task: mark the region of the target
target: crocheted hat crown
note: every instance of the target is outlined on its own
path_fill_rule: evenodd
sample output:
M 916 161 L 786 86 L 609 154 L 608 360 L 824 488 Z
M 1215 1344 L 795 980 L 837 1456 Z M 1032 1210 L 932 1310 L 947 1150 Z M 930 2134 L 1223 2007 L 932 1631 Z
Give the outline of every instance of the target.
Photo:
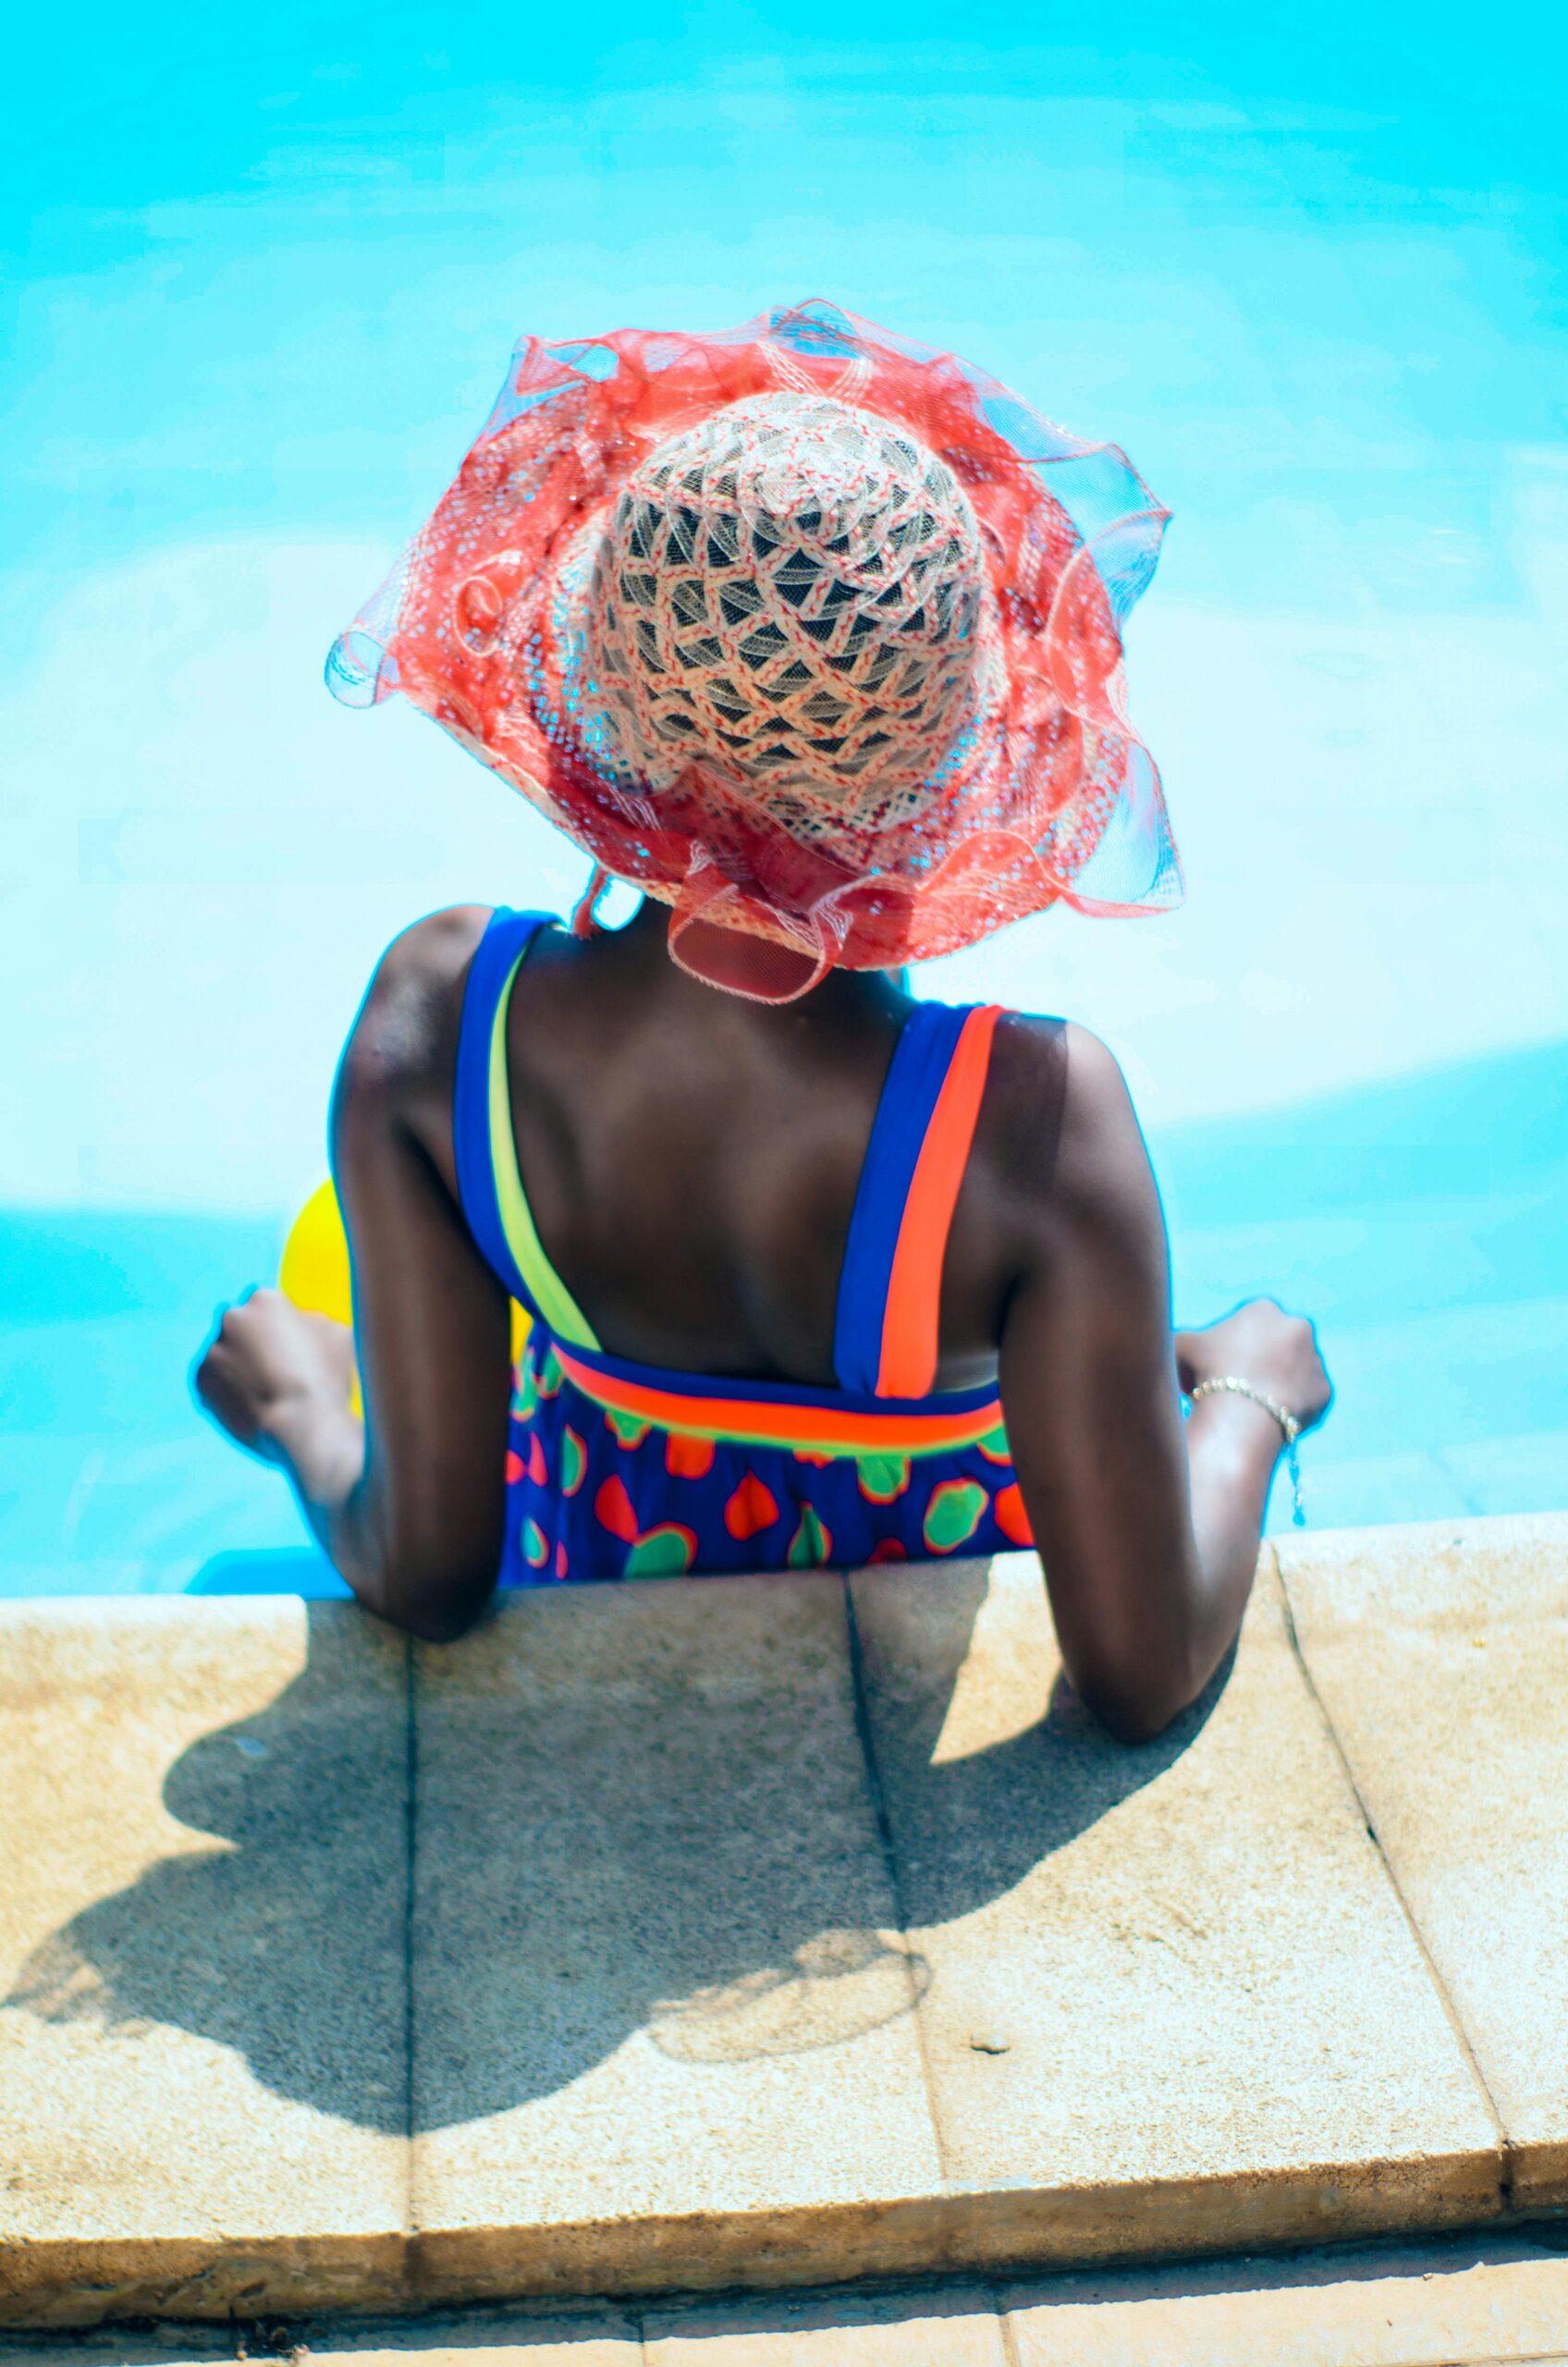
M 1167 515 L 1117 447 L 1072 437 L 974 366 L 815 301 L 712 336 L 621 330 L 583 344 L 521 344 L 495 410 L 446 495 L 386 584 L 333 647 L 326 679 L 346 704 L 368 705 L 400 690 L 521 792 L 601 865 L 669 904 L 671 954 L 710 982 L 773 1001 L 806 991 L 830 966 L 887 967 L 950 951 L 1059 901 L 1101 915 L 1159 912 L 1179 900 L 1181 877 L 1157 770 L 1125 714 L 1120 628 L 1153 573 Z
M 586 632 L 587 703 L 600 715 L 619 768 L 655 792 L 668 790 L 699 756 L 751 785 L 758 804 L 801 840 L 829 840 L 847 828 L 876 829 L 916 814 L 937 795 L 930 776 L 975 707 L 995 635 L 982 633 L 984 563 L 975 512 L 951 470 L 907 432 L 831 398 L 785 389 L 739 401 L 654 450 L 621 490 L 594 563 Z

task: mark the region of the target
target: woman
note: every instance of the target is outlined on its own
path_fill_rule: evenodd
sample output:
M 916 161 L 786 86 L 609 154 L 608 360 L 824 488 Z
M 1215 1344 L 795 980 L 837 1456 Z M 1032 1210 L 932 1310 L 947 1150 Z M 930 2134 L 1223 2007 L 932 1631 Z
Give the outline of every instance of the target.
M 1062 1022 L 913 1002 L 890 973 L 1062 899 L 1093 913 L 1159 910 L 1178 885 L 1157 776 L 1121 710 L 1120 619 L 1151 572 L 1165 517 L 1119 451 L 1074 442 L 976 372 L 815 304 L 715 339 L 619 334 L 584 348 L 522 347 L 493 418 L 396 576 L 335 650 L 328 679 L 359 704 L 400 688 L 541 806 L 601 866 L 570 931 L 545 915 L 459 909 L 419 922 L 384 957 L 349 1040 L 334 1099 L 333 1161 L 354 1261 L 354 1336 L 263 1292 L 227 1312 L 198 1375 L 202 1398 L 236 1438 L 285 1467 L 327 1552 L 368 1607 L 428 1638 L 460 1633 L 500 1584 L 854 1564 L 1038 1545 L 1070 1677 L 1116 1734 L 1152 1736 L 1201 1691 L 1237 1632 L 1277 1460 L 1330 1397 L 1310 1327 L 1259 1301 L 1205 1331 L 1171 1337 L 1165 1228 L 1140 1133 L 1114 1060 L 1092 1036 Z M 648 891 L 629 926 L 601 933 L 591 914 L 606 870 Z M 510 1299 L 534 1318 L 516 1373 L 508 1355 Z M 350 1408 L 356 1348 L 365 1417 Z

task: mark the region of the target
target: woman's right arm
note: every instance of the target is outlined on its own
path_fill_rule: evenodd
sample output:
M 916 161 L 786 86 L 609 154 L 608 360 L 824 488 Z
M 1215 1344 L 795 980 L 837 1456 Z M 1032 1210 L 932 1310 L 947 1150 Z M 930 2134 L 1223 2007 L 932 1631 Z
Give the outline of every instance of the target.
M 1043 1195 L 1031 1255 L 1010 1302 L 1001 1347 L 1001 1392 L 1015 1467 L 1045 1570 L 1065 1668 L 1078 1692 L 1121 1738 L 1151 1739 L 1201 1692 L 1234 1639 L 1253 1580 L 1271 1477 L 1284 1442 L 1278 1423 L 1255 1403 L 1225 1392 L 1207 1397 L 1183 1422 L 1178 1388 L 1228 1374 L 1247 1380 L 1310 1425 L 1325 1412 L 1331 1393 L 1309 1324 L 1259 1300 L 1207 1331 L 1171 1335 L 1168 1248 L 1162 1211 L 1140 1131 L 1116 1061 L 1095 1037 L 1070 1028 L 1060 1136 L 1048 1194 Z
M 510 1364 L 507 1294 L 479 1253 L 434 1149 L 450 1105 L 464 979 L 485 914 L 462 907 L 416 923 L 384 955 L 349 1036 L 334 1089 L 331 1155 L 353 1265 L 354 1337 L 366 1411 L 362 1421 L 349 1410 L 352 1345 L 341 1328 L 303 1314 L 276 1292 L 260 1292 L 226 1313 L 201 1365 L 196 1386 L 217 1419 L 242 1443 L 286 1470 L 325 1552 L 367 1608 L 422 1638 L 449 1641 L 475 1620 L 496 1585 L 504 1546 Z

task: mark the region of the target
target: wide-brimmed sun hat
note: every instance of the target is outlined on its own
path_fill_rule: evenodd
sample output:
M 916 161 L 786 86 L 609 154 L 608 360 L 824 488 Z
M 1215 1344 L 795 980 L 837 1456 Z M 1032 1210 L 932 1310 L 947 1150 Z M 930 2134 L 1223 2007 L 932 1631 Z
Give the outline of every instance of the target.
M 774 1002 L 805 992 L 830 966 L 887 967 L 954 950 L 1059 900 L 1086 913 L 1121 915 L 1170 909 L 1182 889 L 1157 769 L 1125 716 L 1121 626 L 1154 571 L 1167 514 L 1115 445 L 1086 443 L 1041 419 L 985 373 L 815 301 L 713 336 L 619 331 L 582 345 L 521 344 L 495 410 L 430 521 L 328 657 L 328 685 L 350 705 L 402 692 L 521 791 L 607 872 L 668 903 L 673 957 L 708 982 Z

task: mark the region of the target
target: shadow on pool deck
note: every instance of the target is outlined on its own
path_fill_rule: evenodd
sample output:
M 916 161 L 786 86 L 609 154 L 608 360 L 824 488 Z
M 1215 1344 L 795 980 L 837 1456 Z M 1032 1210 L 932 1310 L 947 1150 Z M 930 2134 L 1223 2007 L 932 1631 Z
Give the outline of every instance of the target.
M 336 1605 L 308 1605 L 308 1664 L 261 1713 L 202 1736 L 166 1774 L 163 1804 L 184 1825 L 230 1846 L 163 1858 L 127 1888 L 93 1903 L 33 1952 L 6 2001 L 49 2021 L 172 2025 L 239 2052 L 257 2079 L 282 2096 L 385 2132 L 447 2127 L 557 2092 L 651 2023 L 660 2051 L 695 2061 L 799 2051 L 848 2039 L 910 2008 L 928 1977 L 913 1944 L 905 1961 L 879 1932 L 949 1922 L 989 1902 L 1172 1764 L 1205 1723 L 1230 1672 L 1158 1744 L 1133 1751 L 1115 1745 L 1060 1682 L 1029 1731 L 951 1763 L 929 1762 L 986 1587 L 985 1564 L 956 1566 L 920 1681 L 879 1698 L 877 1735 L 920 1834 L 919 1860 L 890 1872 L 851 1714 L 823 1723 L 776 1710 L 760 1736 L 756 1686 L 722 1682 L 737 1626 L 725 1623 L 661 1718 L 601 1708 L 585 1722 L 573 1686 L 543 1684 L 527 1706 L 512 1698 L 490 1709 L 516 1726 L 528 1763 L 553 1772 L 513 1821 L 493 1798 L 473 1831 L 455 1830 L 453 1767 L 409 1816 L 404 1741 L 385 1701 L 374 1748 L 347 1740 L 340 1692 L 318 1667 L 321 1623 L 356 1617 Z M 340 1870 L 346 1824 L 386 1931 L 386 1883 L 402 1883 L 414 1906 L 398 1917 L 415 1973 L 408 2093 L 370 2094 L 355 2065 L 367 1997 L 354 1891 L 325 1867 L 329 1846 Z M 815 1992 L 815 2015 L 753 2014 L 755 1999 L 805 1975 Z M 445 1707 L 447 1755 L 463 1702 Z M 839 1764 L 824 1766 L 825 1730 Z

